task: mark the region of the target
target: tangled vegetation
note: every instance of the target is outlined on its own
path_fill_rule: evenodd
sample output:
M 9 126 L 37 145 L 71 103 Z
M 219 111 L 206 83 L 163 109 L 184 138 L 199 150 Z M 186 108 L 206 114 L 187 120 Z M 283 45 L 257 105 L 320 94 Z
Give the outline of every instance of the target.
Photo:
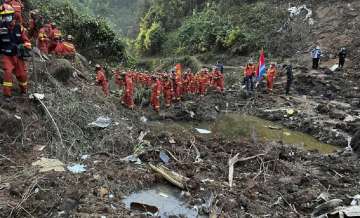
M 37 8 L 40 10 L 46 21 L 55 21 L 66 34 L 70 34 L 74 36 L 78 50 L 87 57 L 92 59 L 103 60 L 108 62 L 127 63 L 129 59 L 126 50 L 126 45 L 111 27 L 104 17 L 93 17 L 76 9 L 70 1 L 52 0 L 27 0 L 31 8 Z
M 269 42 L 281 26 L 284 19 L 287 15 L 285 10 L 276 6 L 269 1 L 260 1 L 252 2 L 239 0 L 235 1 L 226 0 L 220 1 L 209 1 L 205 3 L 204 1 L 191 1 L 175 0 L 167 1 L 159 0 L 153 2 L 149 10 L 144 13 L 140 26 L 140 30 L 136 42 L 136 47 L 141 54 L 171 54 L 184 55 L 198 53 L 224 51 L 230 51 L 234 54 L 246 54 L 251 50 L 263 48 L 271 49 Z

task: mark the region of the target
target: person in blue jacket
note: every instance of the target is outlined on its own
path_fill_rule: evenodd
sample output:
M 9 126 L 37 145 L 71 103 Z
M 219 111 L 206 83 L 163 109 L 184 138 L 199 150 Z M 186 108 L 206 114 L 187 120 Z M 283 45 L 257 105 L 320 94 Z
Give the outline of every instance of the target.
M 319 68 L 319 64 L 321 56 L 321 50 L 319 46 L 315 46 L 317 47 L 311 50 L 311 56 L 313 60 L 313 64 L 312 68 L 314 69 L 318 69 Z

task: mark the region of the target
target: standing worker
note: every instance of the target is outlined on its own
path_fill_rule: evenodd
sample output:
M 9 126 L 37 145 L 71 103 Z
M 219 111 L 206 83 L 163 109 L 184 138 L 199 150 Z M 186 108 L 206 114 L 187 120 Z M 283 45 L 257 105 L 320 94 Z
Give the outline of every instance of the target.
M 52 22 L 54 23 L 51 23 L 51 29 L 49 38 L 50 40 L 49 47 L 49 51 L 50 53 L 54 51 L 57 46 L 61 41 L 62 35 L 61 31 L 58 29 L 56 23 Z
M 123 72 L 123 73 L 120 74 L 120 77 L 121 83 L 117 83 L 120 85 L 124 85 L 124 95 L 123 95 L 121 103 L 130 109 L 134 109 L 134 102 L 133 98 L 134 90 L 134 85 L 133 80 L 131 74 Z
M 218 67 L 216 67 L 212 73 L 211 77 L 212 79 L 212 84 L 216 89 L 219 92 L 223 92 L 224 90 L 224 75 L 223 75 Z
M 319 68 L 319 64 L 321 56 L 321 50 L 319 46 L 315 46 L 317 47 L 313 49 L 312 48 L 311 55 L 313 61 L 313 65 L 312 67 L 313 69 L 317 69 Z
M 48 54 L 49 52 L 49 41 L 50 41 L 49 37 L 51 29 L 51 28 L 50 24 L 45 24 L 39 31 L 37 39 L 37 46 L 42 53 L 44 54 Z
M 286 95 L 289 95 L 291 86 L 293 81 L 293 69 L 291 64 L 288 64 L 284 66 L 286 71 L 287 80 L 286 87 Z
M 15 12 L 14 17 L 14 19 L 19 22 L 21 23 L 19 24 L 23 24 L 22 12 L 24 7 L 22 2 L 20 1 L 22 0 L 5 0 L 5 3 L 11 5 Z
M 266 77 L 267 75 L 267 87 L 269 92 L 272 92 L 273 88 L 274 78 L 275 80 L 276 74 L 276 68 L 275 63 L 271 63 L 270 69 L 268 69 L 267 73 Z
M 347 54 L 346 48 L 343 47 L 343 49 L 342 47 L 338 55 L 339 57 L 339 67 L 342 69 L 344 67 L 345 61 Z
M 18 22 L 14 18 L 15 14 L 15 10 L 11 6 L 7 4 L 1 5 L 0 14 L 2 16 L 2 20 L 0 26 L 0 46 L 2 57 L 1 56 L 3 71 L 4 71 L 3 78 L 3 93 L 7 101 L 10 101 L 11 95 L 11 89 L 13 85 L 12 74 L 15 73 L 16 77 L 19 82 L 20 89 L 22 94 L 26 94 L 27 90 L 27 80 L 28 78 L 26 65 L 23 59 L 30 56 L 31 44 L 29 40 L 24 27 Z
M 164 75 L 163 88 L 163 93 L 165 104 L 165 105 L 168 109 L 171 105 L 173 91 L 173 87 L 171 79 L 170 80 L 169 75 L 165 74 L 167 75 Z
M 153 109 L 155 111 L 158 113 L 159 113 L 160 109 L 160 97 L 162 88 L 161 81 L 156 77 L 158 76 L 153 75 L 152 78 L 152 83 L 153 81 L 152 88 L 151 97 L 150 102 Z
M 107 79 L 105 73 L 104 69 L 98 64 L 97 63 L 95 67 L 96 71 L 96 84 L 100 86 L 101 86 L 105 96 L 109 96 L 109 84 Z
M 249 62 L 245 68 L 244 70 L 244 74 L 246 89 L 249 92 L 254 90 L 254 86 L 253 77 L 255 76 L 256 70 L 255 65 L 253 65 L 253 63 L 249 61 Z
M 202 97 L 206 94 L 209 83 L 208 69 L 207 68 L 203 68 L 200 72 L 200 73 L 198 77 L 199 92 L 201 97 Z

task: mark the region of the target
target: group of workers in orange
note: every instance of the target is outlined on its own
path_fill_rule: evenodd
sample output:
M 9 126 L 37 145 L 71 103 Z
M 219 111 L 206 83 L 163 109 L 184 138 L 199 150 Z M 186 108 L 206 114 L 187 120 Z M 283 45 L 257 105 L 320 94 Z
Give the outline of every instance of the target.
M 246 66 L 245 65 L 244 72 L 244 81 L 246 89 L 246 91 L 250 92 L 254 91 L 255 84 L 256 80 L 257 77 L 258 79 L 257 66 L 251 61 L 250 60 Z M 266 72 L 265 78 L 266 80 L 267 88 L 268 92 L 272 92 L 273 88 L 274 80 L 276 76 L 277 72 L 276 66 L 275 63 L 271 63 L 270 66 L 270 67 Z
M 31 36 L 35 39 L 37 48 L 41 51 L 41 53 L 46 55 L 49 54 L 54 54 L 58 56 L 73 57 L 75 56 L 76 51 L 75 47 L 73 43 L 73 35 L 68 35 L 64 38 L 62 33 L 57 26 L 55 22 L 49 23 L 44 22 L 42 17 L 39 14 L 39 10 L 34 10 L 30 12 L 29 29 Z
M 24 7 L 21 0 L 4 0 L 0 7 L 0 14 L 1 18 L 0 29 L 0 42 L 1 60 L 4 73 L 3 74 L 3 94 L 6 101 L 10 102 L 12 94 L 11 92 L 13 85 L 13 74 L 15 74 L 19 84 L 21 94 L 27 94 L 27 89 L 28 75 L 25 60 L 32 55 L 29 54 L 32 48 L 31 38 L 35 41 L 38 48 L 44 54 L 52 53 L 61 56 L 74 56 L 76 51 L 74 46 L 72 43 L 72 35 L 66 36 L 66 40 L 63 40 L 61 32 L 54 23 L 44 25 L 44 20 L 37 9 L 30 12 L 29 20 L 25 22 L 22 14 Z
M 198 94 L 203 97 L 207 92 L 209 88 L 213 88 L 220 93 L 224 91 L 224 76 L 216 66 L 210 73 L 207 67 L 203 67 L 198 73 L 194 74 L 189 68 L 186 72 L 182 72 L 180 64 L 177 64 L 175 68 L 171 73 L 165 72 L 158 72 L 155 74 L 150 74 L 146 72 L 140 72 L 132 71 L 122 72 L 120 68 L 113 70 L 115 82 L 118 86 L 124 90 L 121 102 L 125 106 L 131 109 L 135 108 L 134 99 L 134 91 L 136 86 L 143 87 L 151 89 L 150 103 L 154 111 L 159 112 L 161 104 L 160 101 L 160 97 L 163 96 L 165 106 L 169 108 L 174 101 L 181 101 L 182 97 L 189 94 Z M 96 81 L 97 85 L 101 86 L 105 96 L 109 96 L 109 83 L 106 77 L 104 69 L 98 64 L 95 66 L 96 70 Z

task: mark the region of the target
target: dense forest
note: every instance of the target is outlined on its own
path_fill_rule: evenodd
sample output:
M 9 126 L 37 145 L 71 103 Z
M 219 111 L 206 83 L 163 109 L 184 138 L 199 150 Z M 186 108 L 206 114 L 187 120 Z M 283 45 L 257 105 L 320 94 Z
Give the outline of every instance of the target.
M 287 5 L 282 7 L 272 1 L 230 0 L 111 0 L 104 1 L 89 0 L 75 0 L 75 5 L 93 15 L 106 17 L 118 33 L 132 40 L 131 45 L 138 54 L 147 56 L 152 55 L 185 55 L 209 52 L 226 52 L 236 55 L 247 55 L 255 49 L 259 49 L 262 47 L 270 51 L 275 52 L 281 49 L 278 44 L 270 43 L 271 39 L 277 36 L 277 32 L 282 26 L 287 14 Z

